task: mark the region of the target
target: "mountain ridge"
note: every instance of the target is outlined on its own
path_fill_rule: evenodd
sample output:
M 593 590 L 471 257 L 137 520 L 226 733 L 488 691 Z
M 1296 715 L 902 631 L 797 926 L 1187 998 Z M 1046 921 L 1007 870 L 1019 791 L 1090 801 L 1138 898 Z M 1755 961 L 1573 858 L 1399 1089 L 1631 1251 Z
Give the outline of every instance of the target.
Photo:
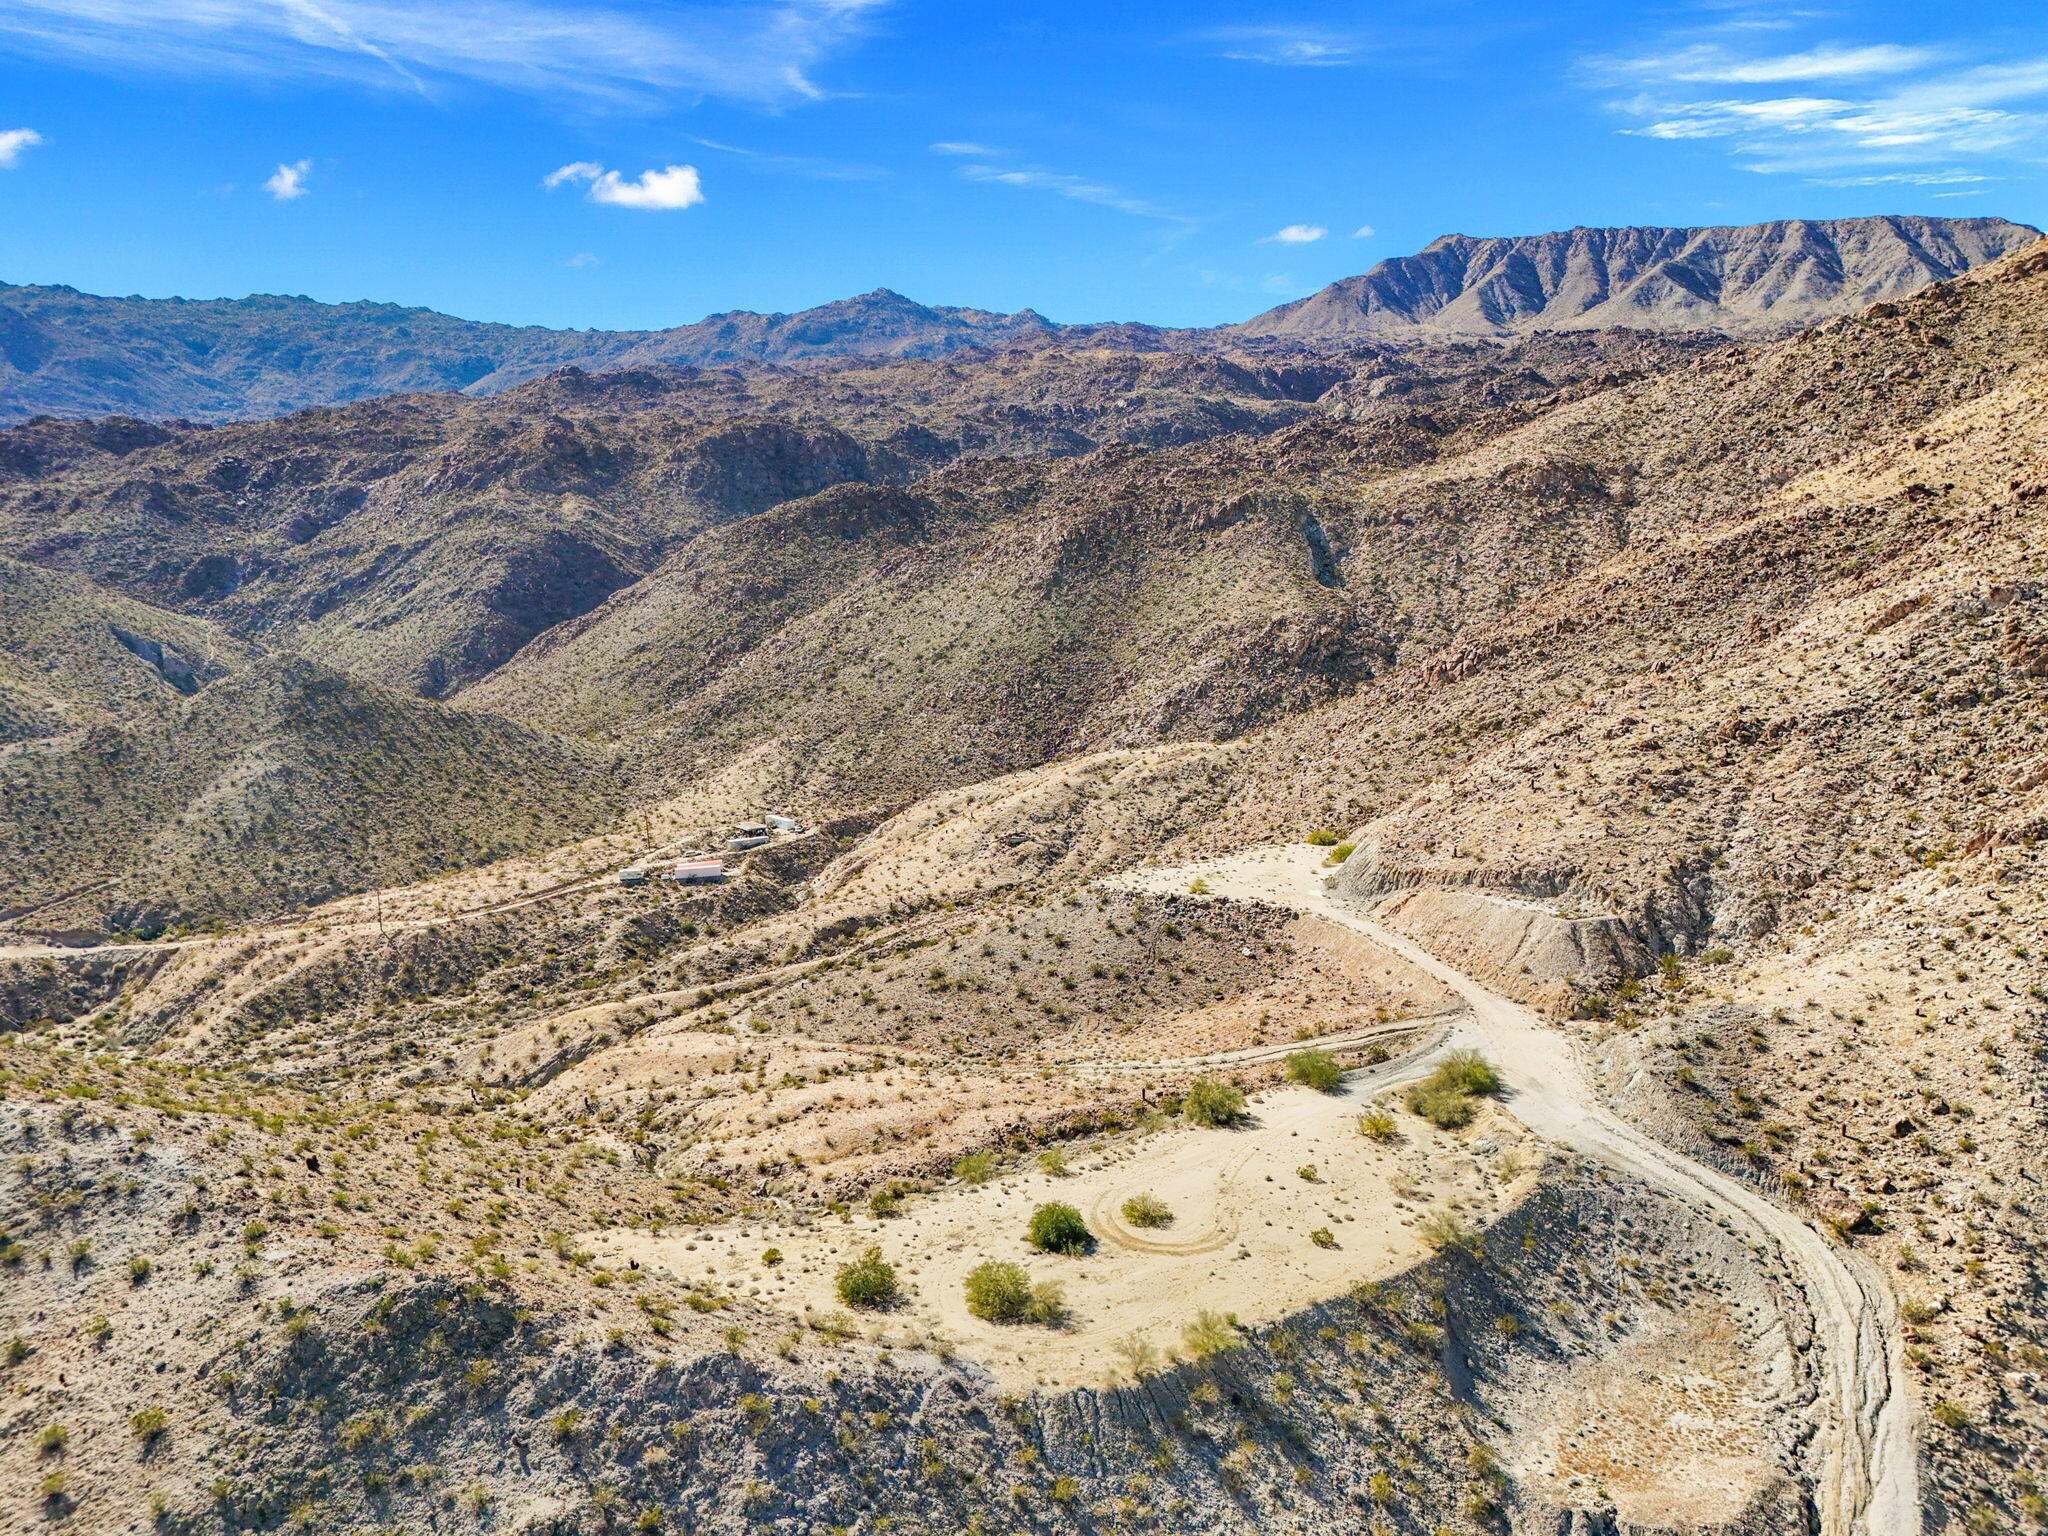
M 1840 220 L 1780 220 L 1757 225 L 1581 227 L 1535 235 L 1502 237 L 1440 236 L 1414 255 L 1387 259 L 1368 271 L 1226 329 L 1235 336 L 1332 341 L 1400 336 L 1507 336 L 1535 331 L 1620 325 L 1712 330 L 1739 337 L 1765 337 L 1876 301 L 1892 299 L 2009 254 L 2041 237 L 2039 229 L 2001 219 L 1879 216 Z
M 1309 350 L 1369 342 L 1402 343 L 1614 327 L 1768 336 L 1953 276 L 2038 238 L 2039 230 L 1999 218 L 1879 217 L 1685 229 L 1644 226 L 1477 239 L 1457 233 L 1236 325 L 1178 330 L 1139 322 L 1055 323 L 1028 307 L 1007 315 L 972 307 L 922 304 L 886 286 L 795 312 L 720 311 L 688 324 L 657 330 L 565 330 L 460 319 L 431 309 L 366 300 L 331 305 L 299 296 L 258 294 L 239 299 L 107 298 L 64 286 L 0 285 L 0 423 L 50 415 L 228 422 L 423 390 L 489 395 L 564 368 L 817 368 L 869 361 L 1073 346 L 1145 351 L 1263 348 Z

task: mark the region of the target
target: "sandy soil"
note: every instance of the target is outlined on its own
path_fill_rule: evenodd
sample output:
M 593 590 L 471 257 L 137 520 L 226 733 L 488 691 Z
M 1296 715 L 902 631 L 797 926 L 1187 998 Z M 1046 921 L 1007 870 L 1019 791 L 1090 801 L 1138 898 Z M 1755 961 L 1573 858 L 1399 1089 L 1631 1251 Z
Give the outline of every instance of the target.
M 1181 1329 L 1203 1309 L 1235 1314 L 1246 1325 L 1272 1321 L 1413 1263 L 1427 1251 L 1416 1230 L 1431 1213 L 1445 1210 L 1478 1227 L 1515 1202 L 1540 1161 L 1518 1127 L 1495 1109 L 1462 1133 L 1445 1134 L 1399 1111 L 1400 1135 L 1383 1146 L 1358 1133 L 1356 1117 L 1410 1068 L 1388 1063 L 1331 1095 L 1292 1087 L 1258 1097 L 1250 1124 L 1229 1131 L 1180 1126 L 1075 1158 L 1068 1176 L 1023 1171 L 978 1188 L 955 1184 L 910 1203 L 899 1217 L 758 1224 L 656 1237 L 643 1232 L 603 1231 L 578 1239 L 604 1263 L 655 1265 L 689 1281 L 707 1281 L 801 1315 L 843 1310 L 832 1288 L 837 1269 L 872 1243 L 897 1267 L 908 1294 L 902 1307 L 866 1318 L 881 1335 L 948 1345 L 1012 1386 L 1097 1384 L 1181 1349 Z M 1037 1279 L 1061 1283 L 1071 1315 L 1064 1327 L 990 1324 L 968 1314 L 962 1289 L 967 1272 L 989 1258 L 1019 1262 Z M 1035 1253 L 1023 1237 L 1032 1209 L 1053 1199 L 1079 1207 L 1099 1241 L 1092 1255 L 1071 1258 Z M 1168 1227 L 1136 1229 L 1118 1214 L 1123 1201 L 1136 1194 L 1153 1194 L 1175 1213 Z M 1309 1239 L 1315 1229 L 1327 1229 L 1336 1245 L 1325 1249 Z M 776 1267 L 761 1260 L 771 1246 L 784 1256 Z

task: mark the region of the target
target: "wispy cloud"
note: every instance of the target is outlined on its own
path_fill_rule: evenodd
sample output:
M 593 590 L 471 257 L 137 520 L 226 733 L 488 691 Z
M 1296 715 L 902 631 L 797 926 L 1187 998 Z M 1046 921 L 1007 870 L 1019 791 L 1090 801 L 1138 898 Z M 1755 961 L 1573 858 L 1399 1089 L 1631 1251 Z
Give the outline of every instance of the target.
M 1945 56 L 1939 50 L 1882 44 L 1863 46 L 1822 45 L 1798 52 L 1773 56 L 1743 56 L 1718 45 L 1697 44 L 1665 56 L 1621 61 L 1619 67 L 1633 74 L 1661 76 L 1675 81 L 1725 83 L 1782 83 L 1823 79 L 1860 78 L 1910 72 L 1941 61 Z
M 643 210 L 680 210 L 705 201 L 698 172 L 694 166 L 675 165 L 644 171 L 632 181 L 593 162 L 573 162 L 560 167 L 543 178 L 542 186 L 549 191 L 574 182 L 585 184 L 590 202 Z
M 957 156 L 988 157 L 1001 154 L 1003 152 L 993 147 L 970 141 L 943 141 L 933 143 L 929 147 L 932 152 L 944 155 Z
M 394 0 L 0 0 L 0 48 L 130 73 L 342 78 L 423 91 L 442 81 L 459 81 L 624 107 L 665 108 L 679 91 L 772 105 L 823 95 L 811 74 L 823 60 L 858 36 L 885 0 L 708 0 L 635 10 L 544 0 L 439 0 L 425 5 Z
M 277 201 L 289 201 L 304 197 L 308 191 L 306 180 L 312 169 L 313 163 L 310 159 L 301 159 L 293 162 L 279 164 L 273 173 L 264 183 L 264 189 Z
M 734 158 L 744 164 L 763 171 L 826 181 L 854 181 L 884 179 L 892 173 L 878 166 L 807 156 L 790 155 L 756 150 L 693 136 L 690 141 L 702 147 Z
M 1324 226 L 1297 223 L 1285 226 L 1270 235 L 1261 238 L 1260 243 L 1304 244 L 1316 242 L 1326 238 L 1328 231 Z
M 1665 141 L 1724 141 L 1747 169 L 1769 173 L 1796 173 L 1830 185 L 1876 185 L 1851 173 L 1877 177 L 1882 167 L 1925 167 L 1924 174 L 1946 181 L 1980 175 L 1968 162 L 1996 158 L 2036 158 L 2048 150 L 2048 55 L 1965 65 L 1955 49 L 1876 44 L 1821 43 L 1801 50 L 1762 55 L 1734 50 L 1725 35 L 1639 56 L 1586 61 L 1581 77 L 1607 95 L 1608 107 L 1632 121 L 1622 132 Z M 1827 81 L 1826 92 L 1745 92 L 1738 88 Z M 1724 87 L 1714 95 L 1697 95 L 1686 88 L 1704 82 Z
M 580 252 L 571 256 L 563 264 L 572 268 L 585 268 L 594 267 L 602 264 L 602 258 L 593 253 L 585 252 Z
M 1335 67 L 1356 63 L 1369 46 L 1360 34 L 1317 26 L 1249 25 L 1211 29 L 1197 35 L 1199 41 L 1224 58 L 1286 67 Z
M 43 141 L 42 135 L 34 129 L 24 127 L 0 131 L 0 168 L 12 168 L 18 164 L 23 152 L 28 148 L 40 145 Z
M 1037 168 L 1005 168 L 982 163 L 963 165 L 959 174 L 973 181 L 1047 192 L 1060 196 L 1109 208 L 1130 215 L 1173 222 L 1185 222 L 1182 216 L 1148 201 L 1131 196 L 1114 187 L 1069 174 Z
M 1373 237 L 1377 232 L 1373 226 L 1368 224 L 1360 226 L 1353 231 L 1352 238 L 1364 239 Z

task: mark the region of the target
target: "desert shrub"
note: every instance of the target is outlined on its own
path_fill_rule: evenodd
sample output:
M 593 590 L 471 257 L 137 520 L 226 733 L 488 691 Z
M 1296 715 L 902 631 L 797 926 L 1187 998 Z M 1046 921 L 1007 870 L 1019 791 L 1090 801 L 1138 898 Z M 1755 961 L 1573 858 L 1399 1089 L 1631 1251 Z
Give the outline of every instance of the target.
M 1037 1165 L 1042 1172 L 1054 1177 L 1065 1177 L 1069 1171 L 1068 1159 L 1063 1149 L 1053 1148 L 1041 1152 L 1037 1159 Z
M 1418 1233 L 1426 1245 L 1436 1252 L 1451 1249 L 1474 1250 L 1478 1243 L 1477 1235 L 1456 1216 L 1448 1212 L 1440 1212 L 1424 1220 Z
M 1061 1202 L 1051 1202 L 1038 1206 L 1028 1223 L 1027 1236 L 1033 1246 L 1043 1251 L 1072 1255 L 1084 1252 L 1091 1248 L 1094 1240 L 1079 1211 L 1071 1205 Z
M 976 1267 L 965 1280 L 966 1303 L 971 1314 L 988 1321 L 1054 1323 L 1065 1315 L 1063 1292 L 1056 1283 L 1046 1282 L 1034 1286 L 1022 1266 L 1002 1261 L 988 1261 Z
M 970 1154 L 958 1160 L 953 1167 L 953 1175 L 966 1183 L 977 1186 L 987 1183 L 999 1170 L 999 1162 L 993 1153 L 983 1151 Z
M 1307 836 L 1306 841 L 1310 846 L 1325 847 L 1336 847 L 1339 843 L 1341 838 L 1335 832 L 1324 829 L 1312 830 Z
M 167 1412 L 160 1406 L 152 1405 L 133 1414 L 129 1422 L 131 1432 L 137 1437 L 146 1441 L 152 1440 L 163 1433 L 168 1423 Z
M 1441 1129 L 1458 1129 L 1470 1124 L 1477 1114 L 1477 1105 L 1472 1096 L 1452 1090 L 1434 1088 L 1425 1083 L 1411 1087 L 1407 1099 L 1408 1109 Z
M 1157 1228 L 1169 1225 L 1174 1219 L 1172 1211 L 1159 1199 L 1149 1194 L 1139 1194 L 1128 1199 L 1121 1205 L 1121 1215 L 1134 1226 L 1148 1228 Z
M 1190 882 L 1188 889 L 1190 894 L 1201 895 L 1211 894 L 1211 888 L 1205 878 L 1198 877 Z
M 893 1182 L 876 1188 L 871 1193 L 868 1200 L 869 1211 L 876 1217 L 884 1217 L 896 1215 L 901 1209 L 905 1192 L 900 1184 Z
M 1327 1249 L 1335 1248 L 1337 1244 L 1334 1234 L 1328 1228 L 1317 1228 L 1309 1233 L 1310 1241 L 1317 1247 Z
M 1294 1082 L 1325 1092 L 1332 1092 L 1342 1083 L 1343 1069 L 1335 1056 L 1326 1050 L 1312 1047 L 1288 1054 L 1285 1063 L 1287 1076 Z
M 1357 1123 L 1360 1134 L 1380 1143 L 1391 1141 L 1396 1133 L 1396 1125 L 1392 1116 L 1382 1110 L 1374 1110 L 1360 1116 Z
M 1234 1316 L 1204 1309 L 1182 1329 L 1183 1344 L 1195 1359 L 1203 1359 L 1234 1347 L 1238 1341 L 1238 1329 Z
M 1344 863 L 1356 850 L 1356 845 L 1349 843 L 1340 843 L 1333 847 L 1326 859 L 1326 863 L 1334 865 Z
M 857 1260 L 840 1268 L 834 1286 L 841 1300 L 850 1306 L 866 1309 L 886 1307 L 896 1300 L 899 1294 L 897 1275 L 894 1267 L 885 1261 L 878 1246 L 871 1246 Z
M 1190 1086 L 1182 1102 L 1182 1114 L 1194 1124 L 1214 1128 L 1234 1124 L 1244 1116 L 1246 1103 L 1244 1093 L 1232 1084 L 1214 1079 L 1200 1079 Z
M 1496 1069 L 1474 1050 L 1453 1051 L 1429 1076 L 1409 1089 L 1407 1104 L 1411 1111 L 1442 1129 L 1455 1129 L 1470 1124 L 1478 1112 L 1477 1097 L 1498 1093 L 1500 1080 Z

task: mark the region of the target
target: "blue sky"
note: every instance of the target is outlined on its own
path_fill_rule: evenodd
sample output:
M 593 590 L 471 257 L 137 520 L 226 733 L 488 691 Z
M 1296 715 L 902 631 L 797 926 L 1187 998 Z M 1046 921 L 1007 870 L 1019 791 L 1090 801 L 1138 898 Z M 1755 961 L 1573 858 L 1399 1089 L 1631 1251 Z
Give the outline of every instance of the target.
M 468 0 L 0 0 L 0 279 L 160 297 L 279 292 L 417 303 L 472 317 L 562 326 L 655 327 L 729 308 L 791 310 L 884 285 L 929 302 L 1040 310 L 1055 319 L 1201 324 L 1240 318 L 1447 233 L 1519 234 L 1579 224 L 1703 224 L 1900 211 L 2048 219 L 2048 27 L 2031 4 L 1663 5 L 1443 0 L 1428 6 L 1304 3 L 920 3 L 916 0 L 761 0 L 748 4 Z

